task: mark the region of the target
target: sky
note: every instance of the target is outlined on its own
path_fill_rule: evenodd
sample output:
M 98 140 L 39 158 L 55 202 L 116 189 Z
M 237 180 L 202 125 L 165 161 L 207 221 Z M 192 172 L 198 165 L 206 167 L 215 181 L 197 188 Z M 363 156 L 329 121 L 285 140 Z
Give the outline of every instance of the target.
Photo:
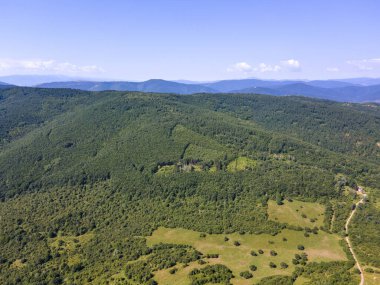
M 171 80 L 181 79 L 203 81 L 244 78 L 283 79 L 322 79 L 364 77 L 380 77 L 380 1 L 376 0 L 328 0 L 292 0 L 286 1 L 276 0 L 188 0 L 137 0 L 133 1 L 79 0 L 0 0 L 0 76 L 15 74 L 52 74 L 113 80 L 134 80 L 138 81 L 156 78 Z

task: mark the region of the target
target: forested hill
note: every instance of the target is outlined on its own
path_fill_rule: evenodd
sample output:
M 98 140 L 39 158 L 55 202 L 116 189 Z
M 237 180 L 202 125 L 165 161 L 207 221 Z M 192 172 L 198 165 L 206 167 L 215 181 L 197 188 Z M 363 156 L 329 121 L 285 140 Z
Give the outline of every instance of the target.
M 174 163 L 182 158 L 187 147 L 193 145 L 216 155 L 206 158 L 197 153 L 190 158 L 210 163 L 227 156 L 229 160 L 246 153 L 264 161 L 279 153 L 294 157 L 297 161 L 296 165 L 312 165 L 325 170 L 346 173 L 358 178 L 374 182 L 378 178 L 380 130 L 380 107 L 375 104 L 360 105 L 346 104 L 293 97 L 275 97 L 259 95 L 207 95 L 203 94 L 183 97 L 174 95 L 115 92 L 94 93 L 74 90 L 56 89 L 13 88 L 1 91 L 1 117 L 0 134 L 2 138 L 0 158 L 0 181 L 1 196 L 5 197 L 12 193 L 36 190 L 42 187 L 70 183 L 81 183 L 111 178 L 124 179 L 125 173 L 137 170 L 150 175 L 159 163 Z M 179 134 L 184 138 L 176 136 L 179 125 L 184 131 Z M 192 133 L 201 142 L 191 142 Z
M 110 91 L 94 92 L 69 89 L 9 88 L 0 91 L 0 284 L 106 284 L 122 271 L 125 284 L 155 284 L 152 271 L 173 266 L 180 259 L 182 264 L 199 259 L 201 254 L 188 247 L 166 244 L 149 248 L 145 238 L 159 227 L 187 229 L 210 234 L 229 234 L 233 233 L 274 236 L 284 229 L 305 231 L 305 238 L 311 234 L 312 228 L 294 227 L 268 217 L 268 204 L 274 199 L 280 206 L 284 199 L 318 202 L 326 218 L 319 216 L 321 227 L 313 229 L 317 238 L 318 230 L 337 233 L 344 232 L 344 222 L 355 198 L 350 191 L 360 184 L 376 193 L 380 180 L 380 106 L 376 104 L 351 104 L 297 97 L 279 97 L 249 94 L 198 94 L 186 96 L 167 94 Z M 370 254 L 380 249 L 376 219 L 378 212 L 374 203 L 366 205 L 360 217 L 365 223 L 353 222 L 352 228 L 367 234 L 353 242 L 360 243 L 360 256 L 371 265 L 380 266 L 379 258 Z M 341 270 L 339 276 L 323 276 L 325 284 L 356 284 L 349 260 L 322 265 Z M 318 278 L 318 265 L 312 264 L 304 270 L 308 277 Z
M 11 85 L 3 82 L 0 82 L 0 89 L 13 87 L 15 87 Z

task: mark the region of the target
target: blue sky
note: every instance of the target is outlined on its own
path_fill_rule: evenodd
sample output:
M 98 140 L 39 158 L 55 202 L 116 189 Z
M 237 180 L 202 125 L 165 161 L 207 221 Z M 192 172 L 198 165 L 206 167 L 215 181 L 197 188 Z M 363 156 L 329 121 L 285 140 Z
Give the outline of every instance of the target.
M 59 74 L 92 78 L 132 80 L 143 80 L 153 78 L 199 80 L 203 81 L 232 78 L 315 79 L 358 77 L 380 77 L 380 1 L 374 0 L 346 1 L 324 1 L 236 0 L 232 1 L 214 0 L 168 1 L 152 0 L 120 1 L 72 0 L 40 1 L 0 0 L 0 75 L 19 74 Z

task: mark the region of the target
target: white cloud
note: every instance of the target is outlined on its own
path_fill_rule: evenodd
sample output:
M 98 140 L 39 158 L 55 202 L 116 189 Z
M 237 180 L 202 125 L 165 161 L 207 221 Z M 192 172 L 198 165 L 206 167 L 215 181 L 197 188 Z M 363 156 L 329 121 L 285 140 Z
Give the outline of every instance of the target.
M 260 63 L 257 68 L 254 69 L 260 72 L 277 72 L 281 70 L 281 67 L 278 65 L 273 65 L 262 63 Z
M 55 73 L 76 75 L 77 74 L 83 74 L 104 72 L 103 69 L 95 65 L 88 65 L 82 66 L 67 62 L 62 62 L 54 60 L 30 59 L 25 60 L 11 59 L 0 59 L 0 72 L 15 73 Z
M 330 67 L 326 68 L 326 71 L 331 72 L 338 72 L 341 70 L 339 68 L 335 67 Z
M 252 66 L 245 62 L 239 62 L 237 63 L 236 63 L 227 69 L 227 71 L 231 72 L 235 72 L 234 71 L 247 73 L 252 71 Z
M 299 61 L 295 59 L 290 59 L 282 61 L 281 60 L 281 64 L 285 67 L 292 71 L 300 71 L 301 69 L 301 65 Z
M 379 68 L 380 68 L 380 58 L 374 58 L 370 59 L 352 60 L 348 60 L 346 63 L 355 67 L 360 70 L 368 70 L 366 71 L 373 70 Z
M 294 59 L 288 59 L 290 60 L 286 60 L 279 62 L 281 63 L 275 64 L 261 63 L 256 66 L 251 65 L 246 62 L 239 62 L 234 64 L 227 69 L 228 72 L 232 72 L 253 73 L 278 72 L 282 70 L 296 71 L 300 71 L 301 69 L 301 65 L 299 61 Z

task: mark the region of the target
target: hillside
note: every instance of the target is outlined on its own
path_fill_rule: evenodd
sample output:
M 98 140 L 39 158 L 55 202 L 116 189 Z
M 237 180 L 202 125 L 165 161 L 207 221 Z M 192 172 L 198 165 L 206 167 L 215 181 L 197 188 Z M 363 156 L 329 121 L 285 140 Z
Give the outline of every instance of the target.
M 7 83 L 1 82 L 0 83 L 0 89 L 4 88 L 8 88 L 13 86 Z
M 79 81 L 56 82 L 41 84 L 37 87 L 46 88 L 68 88 L 84 90 L 91 91 L 102 91 L 106 90 L 127 91 L 155 92 L 162 93 L 192 94 L 195 93 L 214 92 L 215 90 L 204 86 L 192 84 L 185 84 L 162 80 L 156 79 L 146 81 L 142 82 L 101 82 Z
M 269 88 L 252 87 L 239 90 L 234 90 L 233 93 L 259 93 L 278 96 L 283 96 L 296 95 L 331 100 L 342 102 L 380 102 L 380 85 L 364 86 L 343 86 L 337 87 L 341 84 L 334 84 L 329 87 L 318 87 L 327 85 L 319 83 L 315 84 L 307 82 L 308 83 L 295 83 L 277 86 L 272 86 Z
M 342 102 L 380 102 L 380 85 L 361 85 L 347 82 L 332 80 L 296 81 L 284 80 L 280 81 L 272 80 L 247 79 L 237 80 L 225 80 L 209 83 L 182 83 L 171 81 L 153 79 L 148 81 L 138 82 L 117 81 L 113 82 L 81 81 L 68 81 L 45 83 L 36 86 L 42 88 L 66 88 L 90 91 L 103 91 L 107 90 L 151 92 L 184 94 L 207 93 L 215 93 L 219 92 L 228 93 L 243 93 L 262 94 L 278 96 L 285 96 L 294 95 L 331 100 Z
M 204 284 L 207 277 L 237 284 L 279 284 L 291 284 L 299 278 L 311 281 L 321 280 L 322 284 L 357 284 L 352 259 L 341 241 L 345 221 L 355 200 L 355 186 L 360 185 L 372 190 L 369 201 L 361 211 L 360 217 L 353 221 L 353 229 L 369 233 L 361 240 L 355 240 L 360 257 L 370 266 L 379 267 L 379 258 L 369 254 L 379 248 L 377 223 L 359 223 L 360 219 L 376 216 L 379 212 L 372 197 L 380 184 L 380 107 L 376 104 L 350 104 L 299 97 L 280 97 L 250 94 L 201 94 L 184 96 L 171 94 L 108 91 L 94 92 L 66 89 L 13 88 L 0 90 L 0 161 L 0 284 L 43 284 L 165 284 L 165 280 L 178 280 L 179 284 Z M 278 218 L 283 210 L 297 217 L 292 222 Z M 253 264 L 241 265 L 239 257 Z M 326 255 L 317 255 L 321 247 Z

